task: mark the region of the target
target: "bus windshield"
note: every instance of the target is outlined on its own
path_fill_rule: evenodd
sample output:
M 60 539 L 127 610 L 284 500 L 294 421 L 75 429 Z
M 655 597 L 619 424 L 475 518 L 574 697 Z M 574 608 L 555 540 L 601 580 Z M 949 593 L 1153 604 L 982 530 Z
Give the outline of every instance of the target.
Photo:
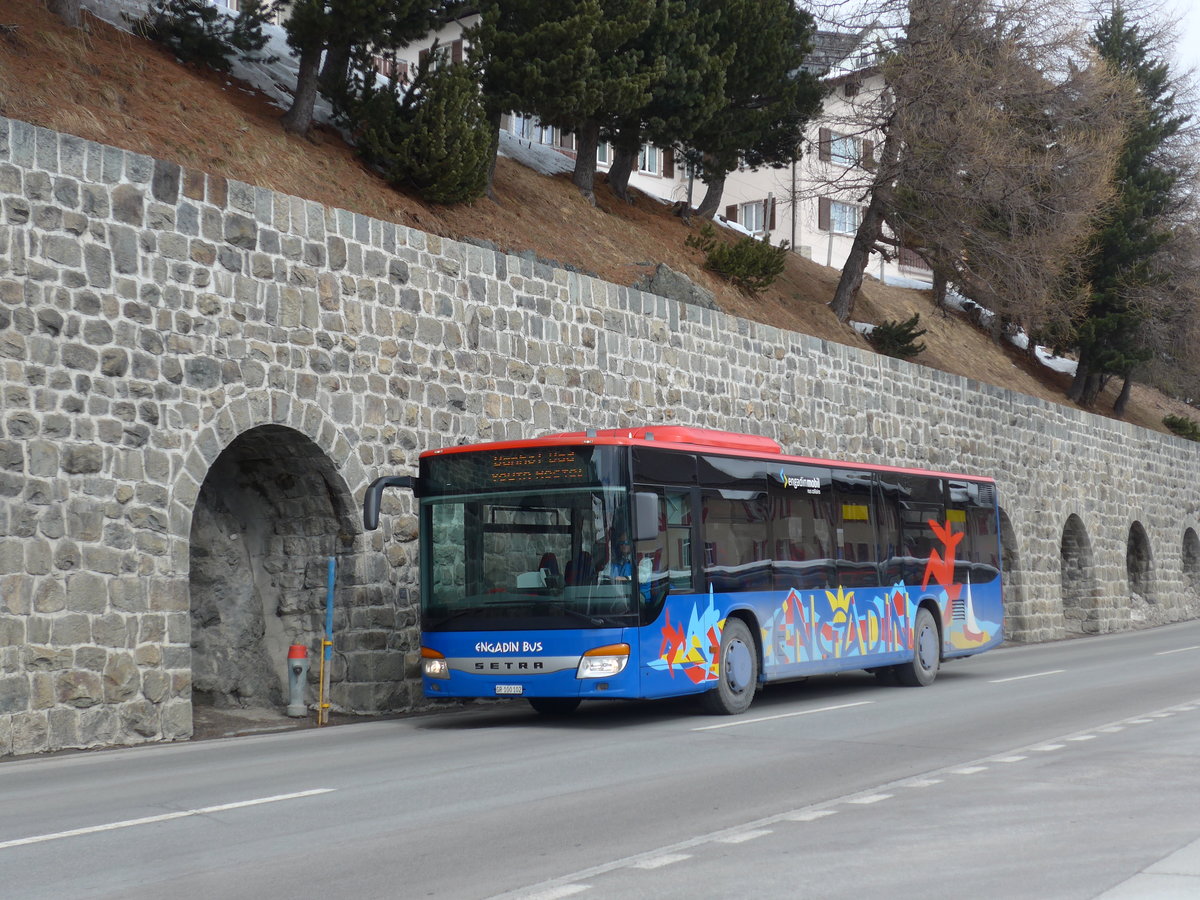
M 628 560 L 628 494 L 624 488 L 595 486 L 539 489 L 437 496 L 422 501 L 425 519 L 427 576 L 422 593 L 422 630 L 504 630 L 590 628 L 638 625 L 636 570 Z

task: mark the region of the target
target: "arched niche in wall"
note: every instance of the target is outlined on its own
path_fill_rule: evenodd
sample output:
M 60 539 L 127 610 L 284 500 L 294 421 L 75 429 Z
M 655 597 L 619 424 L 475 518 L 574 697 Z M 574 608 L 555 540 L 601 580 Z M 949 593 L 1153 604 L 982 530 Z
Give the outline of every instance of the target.
M 1073 514 L 1068 517 L 1063 529 L 1060 548 L 1061 582 L 1064 628 L 1067 633 L 1097 633 L 1099 629 L 1099 615 L 1096 605 L 1096 586 L 1091 542 L 1084 524 L 1078 515 Z
M 263 425 L 246 431 L 231 442 L 214 461 L 203 482 L 191 521 L 190 546 L 193 699 L 197 706 L 236 707 L 275 707 L 284 704 L 287 647 L 294 642 L 315 647 L 323 629 L 328 559 L 349 548 L 355 529 L 350 512 L 353 502 L 342 477 L 320 447 L 301 432 L 281 425 Z
M 1130 527 L 1126 547 L 1126 570 L 1131 606 L 1136 609 L 1140 604 L 1152 604 L 1156 602 L 1153 566 L 1153 555 L 1148 535 L 1140 521 L 1134 521 Z
M 1193 592 L 1200 592 L 1200 538 L 1195 529 L 1189 527 L 1184 531 L 1182 546 L 1182 569 L 1185 585 Z

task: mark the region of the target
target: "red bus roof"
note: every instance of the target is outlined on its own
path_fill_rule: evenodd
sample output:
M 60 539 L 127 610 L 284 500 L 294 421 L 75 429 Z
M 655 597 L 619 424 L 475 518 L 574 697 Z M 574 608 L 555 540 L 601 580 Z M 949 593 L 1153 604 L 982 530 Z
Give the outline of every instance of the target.
M 600 429 L 552 434 L 530 439 L 461 445 L 424 451 L 420 456 L 425 457 L 468 452 L 586 444 L 593 445 L 641 446 L 685 451 L 694 453 L 709 451 L 722 455 L 752 458 L 774 458 L 784 463 L 823 465 L 878 471 L 928 475 L 995 483 L 992 477 L 791 455 L 783 453 L 781 445 L 772 438 L 704 428 L 673 425 L 661 425 L 611 429 Z

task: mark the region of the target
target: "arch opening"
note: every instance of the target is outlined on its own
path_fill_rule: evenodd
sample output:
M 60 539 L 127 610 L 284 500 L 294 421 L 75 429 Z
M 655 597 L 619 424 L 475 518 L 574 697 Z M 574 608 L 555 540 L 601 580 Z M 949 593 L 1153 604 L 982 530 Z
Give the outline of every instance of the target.
M 1126 570 L 1130 599 L 1132 619 L 1144 618 L 1144 606 L 1156 603 L 1155 587 L 1153 573 L 1153 557 L 1149 538 L 1145 529 L 1139 521 L 1134 521 L 1129 530 L 1126 547 Z
M 1013 640 L 1024 640 L 1032 626 L 1025 612 L 1025 592 L 1024 577 L 1017 542 L 1016 532 L 1005 510 L 999 509 L 999 522 L 1001 545 L 1001 564 L 1005 619 L 1005 629 L 1006 637 Z
M 1099 611 L 1096 602 L 1097 594 L 1091 543 L 1082 521 L 1077 514 L 1072 514 L 1064 525 L 1060 550 L 1062 599 L 1064 628 L 1068 634 L 1098 633 L 1100 629 Z
M 349 492 L 328 457 L 305 435 L 284 426 L 268 425 L 251 429 L 234 440 L 213 463 L 202 484 L 193 515 L 190 539 L 191 640 L 193 705 L 222 708 L 278 707 L 286 703 L 286 650 L 291 643 L 308 645 L 312 659 L 324 626 L 325 585 L 329 558 L 349 548 L 355 531 L 347 513 Z
M 1200 592 L 1200 538 L 1194 528 L 1189 527 L 1184 531 L 1182 549 L 1182 568 L 1185 584 L 1189 590 L 1195 593 Z

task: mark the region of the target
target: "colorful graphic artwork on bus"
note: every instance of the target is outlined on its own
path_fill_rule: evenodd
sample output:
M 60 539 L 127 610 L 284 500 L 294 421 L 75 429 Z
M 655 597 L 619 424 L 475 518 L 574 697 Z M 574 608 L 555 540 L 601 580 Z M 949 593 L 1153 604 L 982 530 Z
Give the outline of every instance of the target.
M 774 608 L 761 614 L 764 664 L 769 667 L 911 651 L 917 600 L 931 595 L 941 611 L 944 640 L 949 650 L 960 651 L 982 647 L 999 635 L 999 621 L 979 617 L 969 576 L 964 584 L 955 581 L 955 552 L 963 534 L 954 532 L 950 523 L 928 522 L 942 549 L 931 549 L 919 589 L 901 582 L 885 587 L 790 590 Z M 697 684 L 715 680 L 719 673 L 719 648 L 724 619 L 719 606 L 729 601 L 728 595 L 715 595 L 711 592 L 703 602 L 694 602 L 686 619 L 671 620 L 672 610 L 668 604 L 658 658 L 650 661 L 650 667 L 674 676 L 677 672 Z M 996 595 L 998 615 L 998 577 L 987 588 L 988 596 Z
M 677 671 L 697 685 L 718 678 L 720 638 L 725 619 L 719 617 L 711 590 L 707 600 L 707 607 L 701 612 L 698 605 L 694 605 L 687 623 L 671 624 L 669 608 L 665 623 L 662 628 L 662 641 L 658 658 L 650 663 L 652 668 L 666 671 L 673 676 Z

